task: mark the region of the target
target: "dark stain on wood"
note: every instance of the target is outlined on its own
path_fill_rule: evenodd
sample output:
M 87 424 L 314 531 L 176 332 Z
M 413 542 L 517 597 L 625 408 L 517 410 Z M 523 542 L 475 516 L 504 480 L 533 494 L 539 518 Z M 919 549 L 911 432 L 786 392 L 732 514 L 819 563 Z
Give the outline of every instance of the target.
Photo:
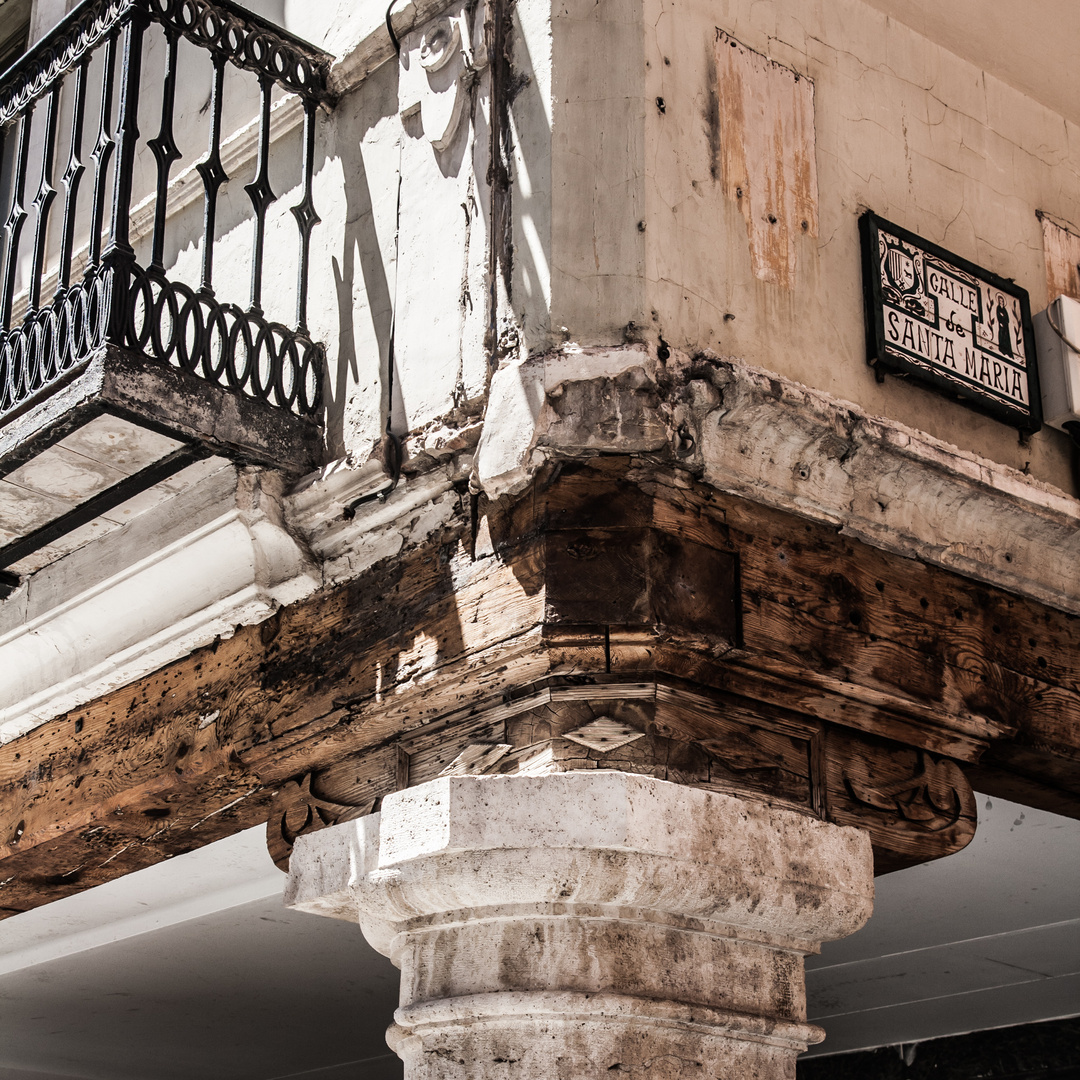
M 474 552 L 472 522 L 464 515 L 427 544 L 371 568 L 360 579 L 280 611 L 271 626 L 250 627 L 0 747 L 0 906 L 10 913 L 61 897 L 267 820 L 275 792 L 315 774 L 314 798 L 356 810 L 425 774 L 414 741 L 430 728 L 445 755 L 488 711 L 553 678 L 572 686 L 645 680 L 688 688 L 715 706 L 707 721 L 671 704 L 648 721 L 645 737 L 608 757 L 560 747 L 560 760 L 667 769 L 672 778 L 742 791 L 869 828 L 881 863 L 933 857 L 962 842 L 973 821 L 957 764 L 973 770 L 982 790 L 1080 817 L 1080 621 L 1043 606 L 853 542 L 833 530 L 613 458 L 548 476 L 513 503 L 478 507 L 491 538 Z M 955 808 L 949 788 L 959 792 L 960 816 L 938 829 Z M 528 749 L 515 743 L 506 768 Z

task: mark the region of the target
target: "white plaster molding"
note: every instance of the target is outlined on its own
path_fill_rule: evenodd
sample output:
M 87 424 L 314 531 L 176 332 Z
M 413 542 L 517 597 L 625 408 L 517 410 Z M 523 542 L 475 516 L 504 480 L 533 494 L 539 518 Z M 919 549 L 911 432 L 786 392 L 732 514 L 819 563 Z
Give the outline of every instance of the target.
M 388 492 L 393 485 L 393 479 L 383 463 L 375 456 L 356 467 L 346 459 L 338 459 L 326 465 L 319 471 L 303 478 L 290 492 L 287 501 L 294 517 L 305 522 L 310 527 L 332 515 L 338 515 L 352 503 Z
M 563 446 L 547 448 L 544 440 L 552 417 L 543 414 L 544 407 L 566 384 L 612 380 L 627 372 L 644 371 L 651 360 L 649 350 L 643 344 L 617 348 L 579 348 L 571 345 L 557 352 L 533 356 L 503 365 L 492 379 L 483 429 L 477 451 L 476 477 L 490 498 L 495 498 L 523 490 L 537 469 L 549 456 L 550 451 L 593 449 L 588 443 L 599 434 L 600 424 L 591 432 L 590 418 L 581 417 L 580 436 L 573 447 L 565 437 Z M 659 449 L 665 444 L 662 439 L 658 445 L 649 445 L 648 449 Z M 600 449 L 602 444 L 596 440 L 594 449 Z M 617 438 L 611 448 L 618 451 Z
M 313 479 L 306 480 L 285 500 L 284 509 L 291 531 L 302 537 L 315 558 L 319 560 L 324 584 L 336 584 L 357 576 L 380 559 L 396 556 L 403 548 L 419 543 L 450 523 L 459 505 L 452 483 L 463 471 L 459 462 L 453 458 L 424 474 L 402 477 L 395 487 L 380 459 L 374 457 L 360 467 L 337 461 Z M 466 454 L 462 460 L 472 463 Z
M 840 526 L 843 532 L 880 548 L 945 568 L 1068 611 L 1080 613 L 1080 590 L 1076 570 L 1080 549 L 1080 501 L 1021 472 L 885 418 L 867 416 L 851 404 L 743 365 L 730 365 L 722 412 L 702 430 L 705 478 L 717 488 Z
M 59 715 L 129 683 L 222 637 L 230 637 L 238 626 L 255 624 L 322 587 L 354 578 L 378 561 L 424 540 L 451 521 L 459 506 L 452 482 L 463 473 L 461 463 L 452 459 L 425 475 L 402 479 L 396 488 L 382 463 L 375 458 L 358 467 L 337 461 L 304 481 L 289 496 L 281 496 L 276 476 L 223 466 L 184 492 L 35 573 L 0 605 L 0 742 L 6 742 Z
M 646 453 L 676 460 L 715 488 L 831 525 L 878 548 L 939 566 L 1080 615 L 1076 567 L 1080 558 L 1080 501 L 1049 485 L 887 418 L 868 416 L 852 404 L 731 359 L 691 358 L 673 352 L 664 363 L 643 345 L 602 350 L 570 348 L 506 365 L 495 374 L 474 478 L 491 498 L 518 492 L 548 460 L 605 453 Z
M 396 55 L 386 25 L 386 7 L 354 4 L 347 15 L 325 39 L 323 46 L 338 57 L 332 65 L 329 78 L 330 91 L 339 97 L 353 89 L 379 67 Z M 452 0 L 403 0 L 393 5 L 392 20 L 399 43 L 409 33 L 450 7 Z
M 138 678 L 220 637 L 230 636 L 237 626 L 260 622 L 283 605 L 296 602 L 322 584 L 307 552 L 284 527 L 279 498 L 259 484 L 258 475 L 226 467 L 204 479 L 202 483 L 34 575 L 0 609 L 0 741 L 6 742 L 56 716 Z

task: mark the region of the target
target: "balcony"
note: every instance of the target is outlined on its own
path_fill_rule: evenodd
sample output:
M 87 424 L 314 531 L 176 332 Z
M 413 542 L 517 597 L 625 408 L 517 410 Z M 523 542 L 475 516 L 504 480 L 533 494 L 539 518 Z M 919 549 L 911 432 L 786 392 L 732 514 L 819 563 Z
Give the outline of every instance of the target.
M 308 332 L 308 278 L 312 230 L 319 221 L 313 198 L 317 109 L 327 103 L 327 55 L 227 0 L 85 0 L 0 78 L 0 124 L 3 141 L 0 193 L 0 598 L 26 575 L 90 535 L 95 524 L 116 525 L 133 498 L 165 497 L 177 474 L 214 455 L 300 474 L 318 465 L 323 441 L 319 421 L 325 350 Z

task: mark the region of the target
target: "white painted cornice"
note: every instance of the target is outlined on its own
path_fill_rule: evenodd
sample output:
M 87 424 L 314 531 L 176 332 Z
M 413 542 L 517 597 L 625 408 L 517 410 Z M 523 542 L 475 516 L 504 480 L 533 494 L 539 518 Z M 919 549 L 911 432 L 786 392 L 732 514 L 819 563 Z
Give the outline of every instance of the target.
M 729 364 L 717 422 L 703 426 L 701 452 L 706 480 L 720 489 L 839 526 L 842 532 L 879 548 L 939 566 L 1066 611 L 1080 614 L 1080 500 L 1008 466 L 994 462 L 888 419 L 868 416 L 850 404 L 743 365 Z
M 129 683 L 213 641 L 231 636 L 239 626 L 256 624 L 321 587 L 353 579 L 375 563 L 423 540 L 450 522 L 459 508 L 453 482 L 466 474 L 472 458 L 467 455 L 441 463 L 425 475 L 403 478 L 396 486 L 377 458 L 356 467 L 339 461 L 303 481 L 291 495 L 282 494 L 280 477 L 257 470 L 239 470 L 225 463 L 184 492 L 33 574 L 0 606 L 0 742 L 6 742 L 55 717 Z
M 691 358 L 674 352 L 662 363 L 651 346 L 629 345 L 604 349 L 570 347 L 503 366 L 494 376 L 474 480 L 493 498 L 523 490 L 537 470 L 550 461 L 606 453 L 645 454 L 679 464 L 717 489 L 824 523 L 883 550 L 938 566 L 1080 615 L 1080 501 L 1024 474 L 886 418 L 865 415 L 857 406 L 729 358 Z
M 473 459 L 467 452 L 441 460 L 428 472 L 403 477 L 395 484 L 377 456 L 358 467 L 336 462 L 288 496 L 283 507 L 291 529 L 301 536 L 321 568 L 324 584 L 333 585 L 356 577 L 375 563 L 421 542 L 451 522 L 460 505 L 453 483 L 467 475 Z
M 238 626 L 258 622 L 316 589 L 322 581 L 306 550 L 285 527 L 274 478 L 225 465 L 176 497 L 31 576 L 0 607 L 0 741 L 6 742 L 52 718 L 157 669 L 220 637 L 230 636 Z

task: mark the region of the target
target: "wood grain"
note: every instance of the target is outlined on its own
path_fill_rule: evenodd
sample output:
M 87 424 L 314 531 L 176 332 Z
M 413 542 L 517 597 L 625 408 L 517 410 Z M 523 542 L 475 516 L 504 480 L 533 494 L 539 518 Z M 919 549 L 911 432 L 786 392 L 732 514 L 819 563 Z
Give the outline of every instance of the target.
M 325 803 L 361 808 L 451 762 L 470 738 L 514 745 L 496 767 L 546 767 L 538 748 L 562 735 L 549 716 L 629 716 L 652 693 L 646 736 L 606 757 L 579 746 L 551 754 L 586 766 L 665 770 L 681 782 L 712 784 L 874 824 L 875 849 L 910 859 L 931 856 L 964 837 L 959 818 L 947 842 L 915 822 L 886 827 L 872 798 L 859 798 L 830 762 L 852 745 L 883 762 L 952 759 L 976 770 L 983 790 L 1080 817 L 1080 619 L 864 545 L 828 529 L 627 461 L 600 458 L 596 465 L 545 478 L 514 502 L 481 507 L 477 529 L 463 514 L 431 541 L 175 663 L 0 747 L 0 908 L 16 912 L 266 821 L 275 792 L 316 773 L 314 790 Z M 511 732 L 511 718 L 547 707 L 547 735 Z M 902 778 L 877 765 L 852 783 L 863 796 Z M 605 682 L 622 684 L 616 706 L 597 695 Z M 684 696 L 658 705 L 660 684 Z

